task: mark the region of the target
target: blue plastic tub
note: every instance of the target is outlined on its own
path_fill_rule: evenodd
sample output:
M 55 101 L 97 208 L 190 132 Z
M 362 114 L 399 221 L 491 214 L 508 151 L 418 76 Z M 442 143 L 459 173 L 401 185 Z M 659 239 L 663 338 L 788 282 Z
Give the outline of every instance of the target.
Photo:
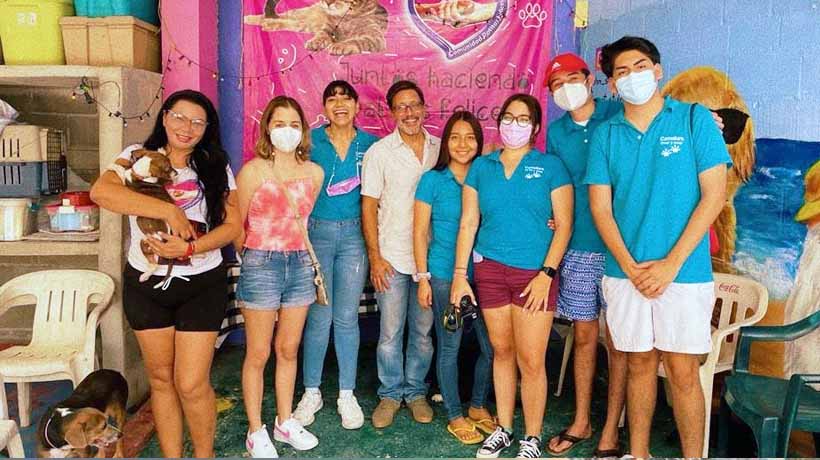
M 92 17 L 119 16 L 133 16 L 152 24 L 159 25 L 159 19 L 157 15 L 157 0 L 74 0 L 74 4 L 77 16 Z

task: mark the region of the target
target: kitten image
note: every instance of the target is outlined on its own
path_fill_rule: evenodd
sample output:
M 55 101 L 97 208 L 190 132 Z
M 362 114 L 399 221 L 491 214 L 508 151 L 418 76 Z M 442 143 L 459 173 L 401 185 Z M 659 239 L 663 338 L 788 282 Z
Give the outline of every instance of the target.
M 275 10 L 278 0 L 266 0 L 265 15 L 255 15 L 245 16 L 245 24 L 258 25 L 267 31 L 277 31 L 281 30 L 312 33 L 313 37 L 305 42 L 305 48 L 314 51 L 324 50 L 333 55 L 347 55 L 365 52 L 380 52 L 386 48 L 386 35 L 388 20 L 388 12 L 375 0 L 320 0 L 312 5 L 287 11 L 279 15 Z

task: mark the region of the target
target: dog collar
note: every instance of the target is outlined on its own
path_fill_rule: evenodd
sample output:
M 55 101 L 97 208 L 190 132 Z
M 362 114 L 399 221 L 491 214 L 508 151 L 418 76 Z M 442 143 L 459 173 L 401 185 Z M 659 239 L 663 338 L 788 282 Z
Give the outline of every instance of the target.
M 62 418 L 72 413 L 71 409 L 65 408 L 55 408 L 55 409 L 50 416 L 46 422 L 44 430 L 44 439 L 49 446 L 53 449 L 61 449 L 67 446 L 72 447 L 67 442 L 62 448 L 54 445 L 49 438 L 48 433 L 50 424 L 53 419 L 55 414 L 59 414 Z

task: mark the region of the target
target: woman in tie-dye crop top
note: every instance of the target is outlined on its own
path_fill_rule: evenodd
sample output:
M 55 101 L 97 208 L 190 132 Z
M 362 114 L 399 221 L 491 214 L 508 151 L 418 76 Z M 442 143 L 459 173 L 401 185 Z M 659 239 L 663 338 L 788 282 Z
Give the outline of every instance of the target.
M 292 416 L 292 403 L 297 367 L 297 354 L 309 306 L 315 299 L 314 275 L 309 254 L 300 225 L 305 225 L 315 203 L 324 175 L 322 168 L 309 160 L 309 127 L 302 110 L 295 100 L 286 96 L 278 96 L 269 102 L 260 121 L 260 135 L 255 147 L 255 158 L 247 162 L 237 177 L 239 206 L 244 232 L 237 244 L 242 250 L 242 264 L 236 296 L 245 320 L 247 350 L 242 372 L 243 393 L 249 424 L 246 446 L 251 457 L 276 457 L 276 451 L 262 419 L 263 374 L 273 339 L 276 356 L 276 416 L 273 429 L 275 439 L 288 444 L 298 450 L 313 449 L 319 441 Z M 290 205 L 287 193 L 295 205 Z

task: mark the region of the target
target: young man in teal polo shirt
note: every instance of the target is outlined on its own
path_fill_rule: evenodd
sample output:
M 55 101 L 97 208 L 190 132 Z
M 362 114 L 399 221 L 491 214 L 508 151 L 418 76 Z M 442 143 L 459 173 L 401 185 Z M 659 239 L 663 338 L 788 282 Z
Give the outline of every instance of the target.
M 591 94 L 594 77 L 584 61 L 573 53 L 557 55 L 547 66 L 546 82 L 556 104 L 567 113 L 549 125 L 547 136 L 547 153 L 558 155 L 571 175 L 574 187 L 574 220 L 572 240 L 559 268 L 559 290 L 556 315 L 574 321 L 575 339 L 573 344 L 576 411 L 573 424 L 551 438 L 547 447 L 552 455 L 566 455 L 576 444 L 591 438 L 590 410 L 599 332 L 599 314 L 604 304 L 601 288 L 601 280 L 604 274 L 605 247 L 594 225 L 590 210 L 588 188 L 583 182 L 586 171 L 592 133 L 603 122 L 623 109 L 623 104 L 613 99 L 594 99 Z M 609 357 L 607 417 L 594 457 L 620 457 L 621 453 L 618 444 L 618 423 L 625 401 L 626 355 L 616 350 L 608 339 Z
M 639 458 L 649 458 L 649 436 L 656 397 L 658 364 L 662 355 L 670 380 L 671 397 L 684 457 L 702 457 L 704 440 L 704 398 L 699 379 L 699 355 L 711 350 L 710 321 L 715 298 L 707 232 L 724 205 L 727 167 L 731 162 L 720 132 L 707 109 L 662 97 L 656 88 L 663 75 L 658 49 L 645 38 L 624 37 L 602 48 L 601 64 L 611 90 L 618 93 L 624 102 L 624 111 L 601 124 L 593 135 L 585 183 L 589 184 L 590 202 L 593 218 L 607 249 L 605 274 L 602 285 L 607 307 L 607 323 L 615 348 L 627 353 L 628 369 L 627 399 L 631 454 Z

